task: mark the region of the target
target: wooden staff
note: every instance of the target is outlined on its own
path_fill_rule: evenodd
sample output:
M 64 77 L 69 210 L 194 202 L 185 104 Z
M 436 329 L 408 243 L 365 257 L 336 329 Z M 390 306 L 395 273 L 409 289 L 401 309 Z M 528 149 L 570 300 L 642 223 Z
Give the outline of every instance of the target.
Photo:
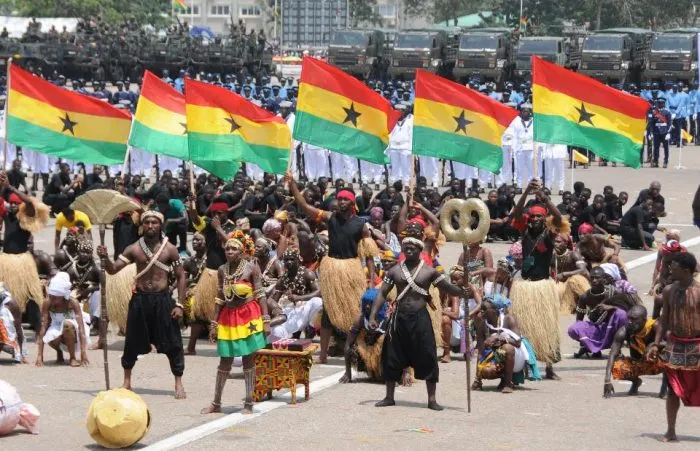
M 466 369 L 467 399 L 468 409 L 468 413 L 471 413 L 471 348 L 470 350 L 471 340 L 469 326 L 469 306 L 468 301 L 465 297 L 463 300 L 464 306 L 464 319 L 463 319 L 465 327 L 465 343 L 466 351 L 465 355 Z M 464 275 L 466 284 L 469 284 L 469 273 L 470 251 L 469 243 L 465 243 L 466 245 L 464 250 L 465 254 Z
M 13 59 L 11 56 L 7 61 L 7 71 L 6 75 L 7 93 L 8 93 L 5 101 L 4 110 L 3 126 L 5 134 L 3 142 L 3 165 L 2 167 L 3 171 L 6 167 L 7 159 L 7 149 L 8 137 L 9 135 L 7 126 L 8 124 L 8 108 L 10 97 L 10 70 L 12 63 Z

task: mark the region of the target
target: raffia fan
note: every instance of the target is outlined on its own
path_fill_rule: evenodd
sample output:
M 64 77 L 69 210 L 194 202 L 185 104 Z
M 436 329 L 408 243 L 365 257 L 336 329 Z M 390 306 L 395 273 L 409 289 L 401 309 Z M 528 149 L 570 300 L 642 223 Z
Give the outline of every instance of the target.
M 87 192 L 76 199 L 71 206 L 74 210 L 78 210 L 84 212 L 89 217 L 91 222 L 95 224 L 110 224 L 122 213 L 143 209 L 142 205 L 130 198 L 115 191 L 106 189 L 96 189 Z

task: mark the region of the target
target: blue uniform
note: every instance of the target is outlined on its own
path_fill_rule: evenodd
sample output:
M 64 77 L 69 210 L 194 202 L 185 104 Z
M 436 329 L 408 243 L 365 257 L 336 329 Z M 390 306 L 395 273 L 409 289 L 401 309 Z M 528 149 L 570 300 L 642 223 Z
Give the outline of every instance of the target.
M 653 156 L 653 162 L 658 167 L 659 151 L 662 145 L 664 148 L 664 165 L 668 165 L 669 155 L 669 146 L 670 134 L 672 127 L 672 114 L 667 108 L 655 108 L 652 112 L 652 130 L 654 143 Z

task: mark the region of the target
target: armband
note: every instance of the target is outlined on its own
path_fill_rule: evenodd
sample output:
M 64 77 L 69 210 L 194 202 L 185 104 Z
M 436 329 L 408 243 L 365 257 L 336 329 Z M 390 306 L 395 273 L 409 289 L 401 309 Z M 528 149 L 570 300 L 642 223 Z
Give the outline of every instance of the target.
M 587 310 L 577 306 L 575 310 L 576 310 L 576 312 L 581 314 L 585 314 Z
M 122 254 L 121 253 L 118 257 L 118 259 L 122 261 L 127 264 L 127 265 L 132 263 L 133 262 Z
M 179 303 L 180 302 L 176 302 L 175 305 L 176 308 L 181 308 L 184 312 L 184 308 L 183 304 Z
M 382 278 L 382 282 L 393 286 L 394 284 L 393 280 L 387 276 L 386 276 Z
M 171 263 L 171 267 L 176 268 L 179 266 L 183 265 L 181 257 L 180 259 L 179 257 L 178 259 L 174 261 Z
M 446 278 L 444 274 L 440 274 L 432 283 L 432 285 L 436 285 L 446 279 Z

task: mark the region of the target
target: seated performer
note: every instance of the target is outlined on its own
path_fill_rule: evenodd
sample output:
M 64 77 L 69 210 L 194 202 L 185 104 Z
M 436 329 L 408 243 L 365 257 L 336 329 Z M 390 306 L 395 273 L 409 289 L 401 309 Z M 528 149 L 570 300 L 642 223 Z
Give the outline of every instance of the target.
M 484 300 L 481 305 L 481 315 L 490 334 L 484 343 L 486 349 L 482 352 L 477 365 L 476 379 L 472 385 L 473 389 L 482 389 L 482 379 L 501 379 L 498 389 L 505 394 L 512 393 L 515 385 L 523 383 L 527 373 L 530 380 L 541 380 L 535 352 L 527 339 L 521 336 L 517 321 L 514 315 L 505 313 L 512 303 L 508 298 L 497 294 Z
M 294 335 L 306 329 L 323 307 L 318 279 L 314 272 L 302 266 L 299 251 L 295 248 L 287 248 L 282 258 L 285 270 L 275 285 L 272 299 L 281 305 L 287 320 L 283 323 L 271 328 L 271 336 L 278 338 L 290 338 Z
M 385 379 L 386 389 L 386 397 L 377 403 L 376 407 L 395 406 L 394 396 L 395 384 L 401 381 L 403 370 L 409 366 L 413 368 L 417 379 L 425 380 L 428 394 L 428 408 L 435 410 L 443 410 L 436 400 L 435 395 L 439 374 L 435 336 L 431 319 L 426 307 L 430 300 L 429 287 L 434 285 L 443 292 L 452 295 L 467 296 L 465 289 L 454 285 L 447 281 L 444 275 L 426 266 L 420 254 L 424 246 L 424 242 L 412 237 L 405 237 L 402 242 L 402 249 L 405 260 L 392 268 L 385 274 L 380 292 L 375 301 L 370 316 L 370 329 L 374 330 L 378 329 L 377 314 L 390 291 L 395 285 L 397 290 L 396 309 L 386 327 L 387 333 L 382 353 L 382 373 Z
M 4 288 L 3 284 L 0 281 L 0 353 L 5 352 L 11 355 L 14 362 L 21 363 L 27 363 L 23 354 L 24 346 L 24 335 L 22 327 L 21 314 L 19 306 L 12 298 L 8 290 Z
M 209 319 L 196 316 L 195 301 L 193 291 L 200 279 L 207 265 L 206 245 L 204 235 L 196 231 L 192 238 L 192 248 L 195 253 L 183 262 L 183 267 L 185 271 L 188 290 L 187 300 L 184 313 L 185 323 L 191 326 L 190 338 L 184 355 L 196 355 L 196 343 L 203 331 L 207 329 L 209 323 Z
M 79 239 L 77 258 L 73 263 L 66 271 L 70 276 L 73 287 L 72 286 L 74 296 L 81 305 L 85 305 L 84 310 L 90 314 L 91 321 L 89 322 L 96 331 L 99 325 L 100 311 L 100 270 L 93 256 L 93 242 L 84 239 Z M 102 343 L 98 343 L 96 349 L 101 349 Z
M 47 301 L 43 303 L 41 308 L 42 316 L 42 326 L 37 338 L 38 348 L 38 354 L 35 366 L 44 367 L 43 356 L 44 344 L 48 344 L 57 351 L 57 363 L 62 364 L 64 360 L 63 350 L 67 349 L 69 356 L 69 364 L 73 367 L 85 366 L 89 365 L 87 354 L 89 342 L 89 336 L 87 332 L 89 325 L 89 316 L 82 312 L 80 305 L 77 300 L 71 298 L 71 285 L 70 276 L 64 272 L 59 272 L 51 280 L 49 284 Z M 80 361 L 75 357 L 79 353 Z
M 577 244 L 577 250 L 585 261 L 589 271 L 594 267 L 604 263 L 614 263 L 620 267 L 623 278 L 626 278 L 625 266 L 619 255 L 621 248 L 616 242 L 603 235 L 594 234 L 591 226 L 585 224 L 579 227 L 579 241 Z M 609 248 L 613 250 L 612 255 L 606 252 L 605 248 Z
M 116 261 L 110 260 L 106 246 L 98 246 L 97 254 L 105 263 L 105 271 L 112 276 L 132 262 L 136 263 L 137 272 L 135 279 L 136 289 L 129 303 L 125 343 L 121 363 L 124 370 L 123 388 L 131 389 L 131 374 L 139 355 L 151 353 L 153 344 L 159 353 L 167 354 L 171 371 L 175 378 L 175 399 L 186 399 L 186 393 L 182 384 L 182 376 L 184 372 L 184 353 L 179 325 L 179 321 L 183 316 L 186 293 L 185 278 L 181 260 L 176 247 L 168 241 L 162 233 L 164 218 L 160 212 L 146 211 L 140 216 L 144 234 L 139 241 L 126 248 Z M 173 271 L 177 282 L 178 302 L 173 301 L 169 287 L 169 278 Z
M 211 323 L 211 340 L 216 336 L 217 350 L 220 357 L 220 362 L 217 371 L 214 398 L 209 406 L 201 410 L 201 414 L 217 413 L 221 411 L 221 397 L 235 357 L 242 357 L 245 383 L 245 400 L 243 412 L 247 414 L 252 413 L 253 403 L 252 399 L 255 382 L 255 364 L 254 353 L 267 345 L 267 336 L 270 332 L 270 319 L 265 293 L 262 287 L 260 272 L 257 267 L 245 258 L 244 249 L 253 243 L 244 243 L 240 240 L 251 240 L 245 236 L 240 239 L 232 238 L 227 241 L 224 247 L 227 262 L 218 269 L 219 292 L 216 301 L 216 320 Z
M 590 288 L 588 268 L 584 259 L 577 251 L 570 250 L 568 246 L 568 237 L 560 234 L 554 240 L 554 250 L 553 267 L 556 279 L 560 302 L 560 313 L 565 314 L 572 314 L 575 310 L 578 297 L 580 295 Z
M 628 395 L 638 395 L 638 388 L 642 385 L 641 375 L 656 375 L 662 372 L 663 368 L 658 361 L 651 361 L 646 358 L 647 347 L 654 341 L 659 325 L 656 320 L 647 318 L 647 309 L 642 305 L 636 305 L 629 310 L 627 324 L 621 326 L 614 335 L 606 369 L 603 397 L 610 398 L 615 392 L 611 379 L 611 373 L 614 380 L 624 380 L 632 382 Z M 621 349 L 626 342 L 630 349 L 630 357 L 621 356 Z
M 602 350 L 607 349 L 611 346 L 615 332 L 627 322 L 627 310 L 636 304 L 636 300 L 626 293 L 618 292 L 613 285 L 607 283 L 606 275 L 603 268 L 598 267 L 591 270 L 591 288 L 579 296 L 576 311 L 576 322 L 567 328 L 569 336 L 580 343 L 581 347 L 579 351 L 574 354 L 574 358 L 579 358 L 591 353 L 593 358 L 600 358 Z M 588 314 L 588 320 L 584 322 L 584 316 Z

